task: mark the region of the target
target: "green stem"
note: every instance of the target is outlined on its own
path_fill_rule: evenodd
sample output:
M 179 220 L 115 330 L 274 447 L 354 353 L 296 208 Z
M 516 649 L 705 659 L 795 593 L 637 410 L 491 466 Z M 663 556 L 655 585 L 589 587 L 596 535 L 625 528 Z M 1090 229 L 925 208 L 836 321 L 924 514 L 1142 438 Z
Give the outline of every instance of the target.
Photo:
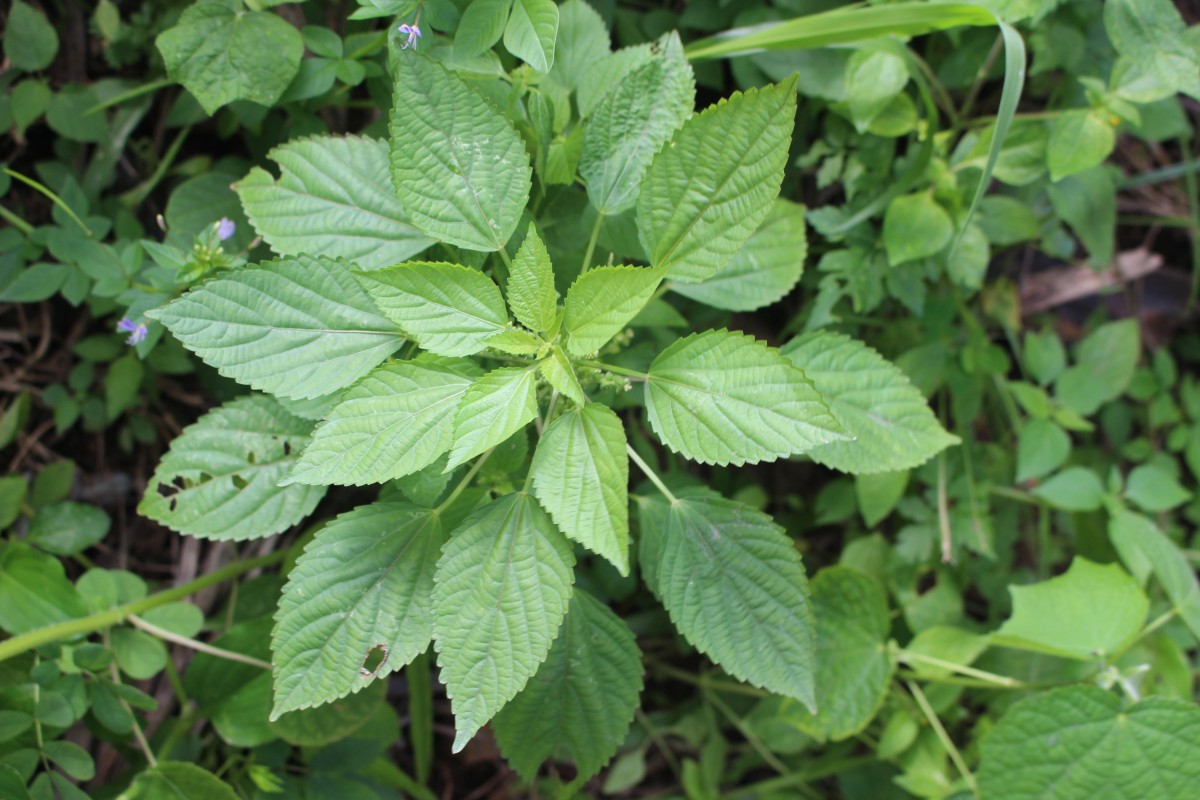
M 729 722 L 746 740 L 764 762 L 781 775 L 787 775 L 789 770 L 764 744 L 754 733 L 715 692 L 705 689 L 704 694 L 706 700 L 722 714 Z
M 64 211 L 84 232 L 89 237 L 93 237 L 92 232 L 68 205 L 55 193 L 46 186 L 35 180 L 5 167 L 3 172 L 13 178 L 29 186 L 50 199 L 53 203 Z
M 385 30 L 376 37 L 360 47 L 345 57 L 345 60 L 358 60 L 364 56 L 375 52 L 387 43 L 387 31 Z
M 626 445 L 627 452 L 630 458 L 642 471 L 668 500 L 672 503 L 678 502 L 676 496 L 669 490 L 656 473 L 638 454 L 628 442 Z
M 703 673 L 698 676 L 684 670 L 678 669 L 666 663 L 656 662 L 651 665 L 651 669 L 655 672 L 706 690 L 744 695 L 761 699 L 770 695 L 764 690 L 742 684 L 725 681 L 713 680 Z
M 573 362 L 579 366 L 588 367 L 605 371 L 643 381 L 648 379 L 648 374 L 592 360 L 577 360 Z
M 973 794 L 978 797 L 978 788 L 975 778 L 932 707 L 920 687 L 911 681 L 905 681 L 906 685 L 952 761 Z
M 0 218 L 2 218 L 14 227 L 21 231 L 24 235 L 29 236 L 34 229 L 33 226 L 4 206 L 0 206 Z
M 1040 507 L 1042 507 L 1046 504 L 1036 496 L 1028 492 L 1013 488 L 993 485 L 989 487 L 989 492 L 999 497 Z
M 862 768 L 875 763 L 875 756 L 854 756 L 835 760 L 804 770 L 794 771 L 787 775 L 762 781 L 724 793 L 720 796 L 727 800 L 773 796 L 781 790 L 816 781 L 844 772 Z
M 487 460 L 494 451 L 495 447 L 483 453 L 472 466 L 467 473 L 451 493 L 433 512 L 439 515 L 453 504 L 474 478 Z
M 409 695 L 410 732 L 417 782 L 423 787 L 427 786 L 431 772 L 433 755 L 433 704 L 429 657 L 428 650 L 415 658 L 405 669 Z
M 172 85 L 175 82 L 167 78 L 163 78 L 128 90 L 113 96 L 94 105 L 85 111 L 83 116 L 89 116 L 108 108 L 123 103 L 127 101 Z
M 907 664 L 924 664 L 979 679 L 990 684 L 1012 689 L 1024 688 L 1024 684 L 1019 680 L 933 657 L 903 649 L 897 649 L 894 656 L 900 661 Z
M 282 550 L 267 555 L 230 564 L 183 585 L 119 606 L 81 618 L 66 621 L 34 630 L 0 642 L 0 662 L 49 643 L 103 630 L 126 621 L 130 615 L 141 614 L 149 610 L 190 596 L 209 586 L 221 583 L 256 568 L 270 566 L 283 560 L 288 551 Z
M 132 625 L 158 638 L 219 658 L 246 664 L 270 671 L 274 668 L 270 663 L 250 656 L 216 647 L 200 641 L 179 635 L 151 623 L 134 614 L 128 614 L 127 621 Z
M 132 208 L 141 204 L 167 173 L 174 161 L 184 141 L 191 130 L 191 125 L 180 130 L 168 148 L 155 170 L 147 180 L 119 196 L 119 201 L 128 208 Z
M 1179 140 L 1186 168 L 1183 174 L 1188 203 L 1191 251 L 1192 259 L 1192 280 L 1188 303 L 1188 309 L 1194 308 L 1200 296 L 1200 190 L 1197 179 L 1197 162 L 1191 158 L 1190 137 L 1184 136 Z
M 595 247 L 597 243 L 600 230 L 604 216 L 604 212 L 598 212 L 590 237 L 579 274 L 583 275 L 590 269 Z

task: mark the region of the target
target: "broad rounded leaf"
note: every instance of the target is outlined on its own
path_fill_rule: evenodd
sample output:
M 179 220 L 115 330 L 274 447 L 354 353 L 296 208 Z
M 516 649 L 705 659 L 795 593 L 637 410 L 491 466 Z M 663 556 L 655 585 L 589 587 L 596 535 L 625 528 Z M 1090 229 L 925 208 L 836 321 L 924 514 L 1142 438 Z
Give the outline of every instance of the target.
M 654 561 L 643 562 L 642 569 L 654 572 L 657 591 L 673 622 L 688 641 L 735 677 L 804 703 L 812 711 L 816 711 L 814 617 L 804 570 L 797 549 L 770 517 L 744 504 L 708 496 L 679 497 L 662 515 L 643 515 L 642 520 L 662 524 Z
M 725 266 L 700 283 L 673 283 L 672 290 L 687 297 L 714 307 L 734 311 L 751 311 L 772 304 L 787 295 L 798 282 L 803 272 L 807 246 L 803 206 L 781 198 L 776 201 L 760 226 L 743 247 Z
M 309 441 L 313 423 L 290 415 L 272 398 L 258 395 L 240 398 L 213 409 L 176 438 L 156 470 L 138 507 L 139 512 L 178 532 L 212 539 L 235 540 L 265 537 L 285 530 L 310 514 L 327 489 L 323 486 L 278 486 Z
M 122 796 L 123 800 L 237 800 L 238 796 L 229 785 L 211 773 L 193 764 L 182 762 L 161 762 L 138 774 Z
M 504 31 L 513 0 L 475 0 L 464 10 L 455 34 L 454 45 L 454 55 L 466 58 L 480 55 L 494 46 L 500 39 Z
M 840 334 L 816 330 L 787 344 L 781 351 L 794 365 L 800 368 L 826 400 L 833 415 L 853 440 L 837 441 L 811 450 L 807 454 L 817 462 L 849 473 L 872 473 L 896 471 L 920 465 L 944 449 L 959 442 L 958 438 L 946 432 L 930 409 L 926 400 L 900 369 L 887 361 L 867 345 Z
M 652 265 L 669 269 L 669 277 L 680 282 L 699 282 L 713 275 L 730 260 L 758 228 L 779 193 L 789 149 L 796 110 L 796 77 L 782 83 L 735 94 L 691 118 L 659 153 L 649 169 L 637 203 L 637 228 Z
M 342 261 L 298 255 L 225 274 L 205 282 L 164 307 L 146 314 L 164 324 L 184 345 L 225 376 L 263 391 L 295 399 L 315 398 L 351 385 L 404 343 L 402 332 L 379 312 Z
M 59 38 L 54 27 L 43 14 L 21 0 L 14 0 L 9 9 L 3 39 L 5 53 L 12 66 L 20 70 L 29 71 L 38 71 L 46 68 L 52 63 L 59 49 Z
M 546 73 L 552 68 L 555 58 L 555 47 L 559 22 L 559 10 L 554 0 L 512 0 L 512 10 L 505 28 L 503 37 L 505 48 L 513 55 L 524 61 L 537 72 Z
M 76 588 L 67 577 L 62 561 L 55 557 L 38 551 L 20 541 L 8 541 L 0 552 L 0 629 L 15 635 L 86 615 L 88 609 Z
M 551 69 L 551 77 L 570 91 L 591 80 L 593 71 L 597 63 L 609 54 L 611 44 L 607 26 L 598 12 L 584 0 L 567 0 L 559 6 L 560 17 L 554 65 Z
M 607 763 L 625 739 L 642 687 L 641 655 L 631 630 L 614 612 L 585 592 L 576 589 L 571 598 L 565 621 L 546 659 L 524 689 L 497 714 L 492 725 L 503 754 L 525 778 L 532 781 L 540 764 L 549 758 L 568 759 L 576 764 L 579 778 L 587 779 Z
M 564 308 L 563 330 L 568 334 L 567 349 L 572 355 L 581 356 L 598 350 L 629 323 L 648 301 L 662 280 L 663 270 L 626 266 L 597 267 L 581 276 L 568 290 Z
M 508 317 L 500 290 L 491 279 L 477 270 L 451 263 L 410 262 L 386 269 L 356 273 L 359 281 L 385 315 L 413 337 L 421 347 L 439 355 L 458 356 L 473 354 L 487 347 L 487 340 L 507 327 Z
M 381 140 L 351 136 L 318 136 L 292 140 L 271 150 L 268 156 L 279 164 L 281 175 L 277 181 L 267 171 L 256 167 L 234 187 L 255 230 L 277 252 L 284 255 L 319 253 L 330 258 L 344 258 L 364 269 L 378 269 L 407 260 L 435 242 L 412 226 L 395 194 L 388 175 L 388 144 Z
M 629 572 L 628 487 L 628 461 L 624 428 L 616 414 L 606 406 L 590 403 L 565 413 L 547 427 L 538 443 L 530 469 L 534 494 L 559 527 L 568 537 L 607 559 L 625 576 Z
M 376 369 L 348 391 L 313 432 L 312 440 L 284 483 L 361 485 L 384 482 L 416 472 L 432 463 L 451 447 L 454 412 L 472 382 L 468 377 L 436 364 L 409 361 L 387 363 Z
M 183 84 L 210 115 L 222 106 L 235 100 L 249 100 L 264 106 L 274 106 L 297 73 L 304 50 L 304 41 L 298 29 L 274 13 L 262 11 L 247 11 L 220 0 L 202 0 L 186 8 L 176 25 L 158 36 L 156 42 L 171 79 Z
M 275 693 L 272 719 L 289 710 L 320 705 L 363 689 L 375 679 L 398 670 L 427 649 L 433 633 L 433 572 L 445 538 L 439 516 L 432 510 L 398 502 L 378 502 L 341 515 L 318 532 L 288 576 L 280 601 L 272 637 Z M 371 672 L 363 665 L 370 659 L 382 659 Z
M 1192 703 L 1166 697 L 1152 697 L 1124 708 L 1118 697 L 1095 686 L 1076 686 L 1039 693 L 1012 706 L 983 740 L 979 782 L 982 796 L 991 800 L 1077 800 L 1084 797 L 1099 800 L 1185 800 L 1194 796 L 1200 781 L 1200 710 Z
M 509 122 L 479 94 L 445 67 L 414 51 L 403 51 L 393 59 L 395 90 L 390 122 L 391 144 L 391 175 L 399 199 L 416 227 L 440 241 L 473 250 L 492 251 L 503 247 L 515 229 L 530 193 L 532 172 L 524 142 Z
M 682 338 L 663 351 L 651 364 L 646 384 L 646 402 L 651 426 L 667 446 L 693 460 L 720 465 L 768 461 L 810 449 L 846 437 L 821 395 L 809 380 L 778 351 L 747 335 L 716 329 Z
M 538 234 L 534 224 L 530 223 L 526 236 L 513 261 L 507 285 L 507 295 L 508 303 L 515 317 L 531 330 L 540 332 L 548 330 L 553 324 L 557 313 L 558 293 L 555 287 L 553 268 L 548 251 Z
M 434 601 L 436 612 L 434 634 L 442 680 L 451 699 L 456 726 L 453 752 L 460 752 L 473 735 L 525 686 L 548 654 L 564 616 L 572 589 L 574 557 L 570 545 L 536 501 L 525 493 L 504 496 L 468 518 L 452 535 L 437 565 Z
M 897 197 L 889 203 L 884 217 L 883 236 L 889 267 L 910 261 L 931 256 L 939 252 L 950 243 L 954 233 L 954 224 L 949 214 L 933 197 L 929 190 Z
M 503 442 L 531 421 L 537 416 L 536 389 L 536 372 L 527 368 L 512 367 L 494 370 L 478 380 L 465 393 L 455 414 L 453 434 L 454 444 L 450 453 L 447 469 L 451 469 L 471 458 Z

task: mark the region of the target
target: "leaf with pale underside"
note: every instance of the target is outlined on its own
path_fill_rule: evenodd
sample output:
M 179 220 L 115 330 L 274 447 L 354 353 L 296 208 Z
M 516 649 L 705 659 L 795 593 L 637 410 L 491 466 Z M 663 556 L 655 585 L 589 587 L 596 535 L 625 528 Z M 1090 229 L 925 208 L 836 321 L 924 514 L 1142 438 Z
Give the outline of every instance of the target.
M 318 531 L 288 576 L 280 599 L 272 641 L 275 691 L 272 720 L 287 711 L 321 705 L 365 688 L 373 681 L 398 670 L 427 649 L 433 633 L 433 573 L 446 537 L 437 512 L 402 502 L 377 502 L 343 514 Z M 363 665 L 371 654 L 384 659 L 373 672 L 364 672 Z
M 404 341 L 403 333 L 379 311 L 354 278 L 345 262 L 320 257 L 296 256 L 249 267 L 210 279 L 162 308 L 146 313 L 150 318 L 159 320 L 190 350 L 226 376 L 257 389 L 293 399 L 307 399 L 324 395 L 352 384 L 396 350 Z
M 503 442 L 537 416 L 536 389 L 536 373 L 528 368 L 513 367 L 496 369 L 478 380 L 470 387 L 461 400 L 454 419 L 453 440 L 447 469 L 451 469 Z
M 451 536 L 437 565 L 434 593 L 435 618 L 434 635 L 442 681 L 451 700 L 456 729 L 453 751 L 459 753 L 475 733 L 524 687 L 547 656 L 565 614 L 572 589 L 574 558 L 570 544 L 532 497 L 521 492 L 501 498 L 469 517 Z
M 564 311 L 563 330 L 568 336 L 566 350 L 573 355 L 580 356 L 596 351 L 627 325 L 647 303 L 662 280 L 664 270 L 625 266 L 596 267 L 580 277 L 568 290 Z
M 513 0 L 511 12 L 503 36 L 505 48 L 513 55 L 524 61 L 537 72 L 546 73 L 552 68 L 555 58 L 555 46 L 559 23 L 559 10 L 554 0 Z

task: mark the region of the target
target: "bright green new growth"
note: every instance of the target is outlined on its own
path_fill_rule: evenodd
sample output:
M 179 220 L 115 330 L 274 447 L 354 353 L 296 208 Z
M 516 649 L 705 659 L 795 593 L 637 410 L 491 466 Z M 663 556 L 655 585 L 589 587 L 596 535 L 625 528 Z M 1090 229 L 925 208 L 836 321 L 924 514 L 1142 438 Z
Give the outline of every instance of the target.
M 570 355 L 584 356 L 599 349 L 617 333 L 644 307 L 662 280 L 664 270 L 635 267 L 598 267 L 581 276 L 568 290 L 564 311 L 563 329 L 568 336 L 566 349 Z
M 454 419 L 453 437 L 454 442 L 446 469 L 450 469 L 499 444 L 521 429 L 537 416 L 535 372 L 529 368 L 498 368 L 474 383 L 463 396 Z
M 544 332 L 552 326 L 556 315 L 559 296 L 555 287 L 553 270 L 549 254 L 534 225 L 531 222 L 524 240 L 515 257 L 507 286 L 507 299 L 514 315 L 520 323 L 533 331 Z

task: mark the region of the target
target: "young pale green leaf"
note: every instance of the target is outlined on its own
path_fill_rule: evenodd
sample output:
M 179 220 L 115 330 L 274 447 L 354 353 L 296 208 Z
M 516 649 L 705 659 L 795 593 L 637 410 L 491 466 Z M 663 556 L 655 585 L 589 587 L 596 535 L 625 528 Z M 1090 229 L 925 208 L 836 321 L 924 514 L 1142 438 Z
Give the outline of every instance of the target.
M 537 416 L 535 372 L 529 368 L 512 367 L 496 369 L 474 383 L 463 396 L 454 418 L 453 443 L 446 469 L 451 469 L 507 439 Z
M 712 330 L 680 339 L 661 353 L 651 364 L 646 383 L 646 402 L 651 426 L 669 448 L 693 460 L 717 465 L 755 463 L 807 451 L 847 436 L 826 405 L 826 399 L 805 375 L 776 350 L 750 336 L 725 330 Z
M 504 32 L 513 0 L 475 0 L 464 10 L 455 34 L 454 45 L 455 55 L 466 58 L 480 55 L 494 46 L 500 39 Z
M 622 744 L 634 715 L 642 685 L 641 653 L 628 626 L 611 609 L 580 589 L 572 594 L 564 623 L 546 659 L 524 689 L 497 714 L 492 725 L 501 750 L 512 765 L 526 780 L 533 780 L 540 764 L 548 759 L 568 759 L 577 765 L 577 779 L 586 779 L 603 767 Z
M 324 395 L 352 384 L 403 344 L 403 334 L 379 310 L 351 275 L 347 263 L 320 257 L 297 256 L 225 273 L 198 286 L 166 306 L 146 314 L 160 321 L 189 349 L 226 376 L 257 389 L 293 399 L 307 399 Z
M 1125 489 L 1125 496 L 1132 502 L 1147 512 L 1162 512 L 1176 508 L 1192 498 L 1192 493 L 1185 489 L 1172 474 L 1154 464 L 1142 464 L 1132 470 L 1128 477 Z
M 273 634 L 274 691 L 273 720 L 288 711 L 321 705 L 361 690 L 374 680 L 396 671 L 427 649 L 433 634 L 433 574 L 445 537 L 440 518 L 434 511 L 401 502 L 375 502 L 341 515 L 317 532 L 289 574 L 281 596 Z M 372 671 L 363 666 L 370 656 L 383 659 Z
M 512 11 L 503 35 L 505 48 L 513 55 L 524 61 L 537 72 L 544 73 L 549 72 L 555 60 L 555 46 L 559 23 L 559 10 L 554 0 L 512 0 Z
M 886 597 L 882 587 L 874 578 L 848 567 L 835 566 L 821 570 L 811 584 L 813 610 L 816 620 L 816 703 L 819 710 L 798 723 L 801 728 L 819 740 L 839 741 L 860 732 L 874 717 L 882 705 L 895 668 L 886 646 L 890 628 Z
M 1195 28 L 1189 28 L 1180 13 L 1178 5 L 1170 0 L 1110 0 L 1104 4 L 1104 23 L 1112 44 L 1121 57 L 1114 68 L 1114 75 L 1123 74 L 1118 86 L 1119 93 L 1138 102 L 1148 102 L 1183 92 L 1200 99 L 1200 49 L 1195 46 Z
M 296 75 L 304 52 L 304 42 L 299 30 L 276 14 L 263 11 L 248 11 L 220 0 L 202 0 L 186 8 L 176 25 L 157 36 L 156 43 L 170 78 L 184 85 L 210 116 L 222 106 L 235 100 L 249 100 L 268 107 L 275 104 Z
M 1135 564 L 1146 563 L 1166 592 L 1179 616 L 1196 638 L 1200 641 L 1200 581 L 1188 560 L 1176 545 L 1160 531 L 1153 521 L 1141 515 L 1120 509 L 1111 516 L 1108 528 L 1109 538 L 1125 563 L 1138 575 Z
M 700 282 L 716 273 L 737 253 L 765 218 L 778 194 L 788 154 L 796 110 L 796 76 L 782 83 L 733 95 L 690 119 L 654 159 L 641 190 L 637 205 L 637 223 L 640 237 L 653 265 L 669 269 L 670 278 L 682 282 Z
M 383 364 L 348 390 L 313 433 L 311 442 L 283 483 L 361 485 L 384 482 L 416 472 L 432 463 L 451 447 L 454 412 L 473 381 L 469 377 L 434 363 L 403 361 Z
M 1047 145 L 1047 160 L 1052 180 L 1057 181 L 1067 176 L 1086 170 L 1103 162 L 1113 150 L 1116 140 L 1115 128 L 1109 113 L 1102 109 L 1073 109 L 1065 112 L 1056 119 L 1051 127 Z
M 647 269 L 642 267 L 614 266 L 594 268 L 582 276 L 569 288 L 564 306 L 563 330 L 568 334 L 566 350 L 572 355 L 582 356 L 596 351 L 627 325 L 645 305 L 661 282 L 665 271 L 660 268 Z
M 897 197 L 890 202 L 884 215 L 883 236 L 889 267 L 910 261 L 931 256 L 941 251 L 951 242 L 954 232 L 954 225 L 949 214 L 933 197 L 929 190 Z
M 687 297 L 717 308 L 733 311 L 752 311 L 778 301 L 791 291 L 802 276 L 807 249 L 803 206 L 781 198 L 775 203 L 760 226 L 743 247 L 725 266 L 700 283 L 672 283 L 670 289 Z
M 1013 606 L 1012 617 L 991 637 L 994 644 L 1084 660 L 1092 660 L 1113 655 L 1140 630 L 1150 605 L 1136 581 L 1115 564 L 1099 565 L 1077 556 L 1067 573 L 1034 585 L 1009 587 Z
M 384 314 L 402 328 L 423 348 L 438 355 L 451 356 L 471 355 L 487 347 L 487 340 L 508 327 L 508 316 L 500 290 L 491 279 L 477 270 L 451 263 L 410 262 L 386 269 L 356 273 L 357 278 Z
M 1120 396 L 1133 378 L 1139 355 L 1139 328 L 1136 320 L 1122 320 L 1101 325 L 1080 343 L 1077 353 L 1077 363 L 1059 376 L 1055 386 L 1055 393 L 1061 404 L 1086 416 L 1095 413 L 1102 404 Z
M 858 473 L 890 472 L 917 466 L 960 440 L 945 431 L 918 390 L 913 387 L 903 372 L 866 345 L 840 334 L 815 331 L 786 344 L 781 353 L 800 368 L 826 400 L 833 415 L 844 430 L 855 438 L 849 441 L 836 441 L 813 449 L 807 454 L 816 461 L 844 472 Z
M 492 251 L 502 248 L 515 230 L 529 196 L 532 171 L 523 141 L 513 126 L 476 91 L 445 67 L 414 51 L 398 52 L 392 62 L 395 80 L 394 103 L 390 118 L 391 174 L 398 198 L 416 227 L 440 241 L 473 250 Z
M 552 326 L 556 316 L 559 296 L 555 286 L 553 269 L 549 254 L 538 234 L 534 224 L 530 223 L 526 236 L 513 261 L 507 285 L 507 295 L 508 303 L 518 321 L 533 331 L 544 332 Z
M 587 401 L 584 392 L 569 358 L 560 346 L 556 344 L 545 358 L 538 362 L 540 374 L 552 387 L 568 397 L 578 405 L 583 406 Z
M 658 536 L 657 563 L 643 563 L 642 569 L 654 572 L 659 596 L 679 631 L 697 648 L 732 675 L 773 692 L 799 700 L 815 713 L 815 625 L 805 573 L 797 549 L 770 517 L 748 506 L 716 497 L 692 496 L 678 498 L 664 515 L 643 516 L 643 520 L 659 520 L 666 526 Z
M 1017 463 L 1015 479 L 1018 483 L 1045 476 L 1062 466 L 1070 454 L 1071 444 L 1069 435 L 1058 425 L 1047 419 L 1032 419 L 1023 427 L 1018 435 L 1017 450 Z
M 608 29 L 600 15 L 584 0 L 568 0 L 559 6 L 560 18 L 555 60 L 550 74 L 552 79 L 569 90 L 574 90 L 591 79 L 592 72 L 597 64 L 610 53 L 611 44 Z
M 1171 798 L 1179 800 L 1193 796 L 1200 781 L 1200 711 L 1195 704 L 1168 697 L 1151 697 L 1128 706 L 1118 696 L 1094 686 L 1072 686 L 1035 694 L 1013 705 L 982 741 L 979 780 L 981 796 L 993 800 L 1065 800 L 1077 798 Z
M 281 175 L 277 182 L 266 170 L 256 167 L 234 187 L 254 228 L 275 251 L 285 256 L 316 252 L 331 258 L 344 258 L 364 269 L 377 269 L 405 261 L 435 243 L 411 224 L 388 178 L 388 144 L 380 140 L 350 136 L 316 136 L 292 140 L 272 150 L 268 155 L 279 164 Z
M 567 608 L 573 581 L 574 556 L 570 545 L 536 501 L 525 493 L 503 496 L 467 519 L 452 535 L 436 568 L 434 637 L 442 679 L 451 700 L 457 730 L 452 751 L 460 752 L 474 734 L 525 686 L 549 652 Z
M 310 514 L 327 489 L 323 486 L 279 486 L 310 440 L 313 423 L 290 415 L 276 400 L 259 394 L 234 400 L 210 411 L 176 437 L 153 475 L 138 509 L 140 513 L 178 532 L 210 539 L 239 540 L 264 537 L 284 531 Z
M 1072 466 L 1053 475 L 1040 483 L 1031 493 L 1045 501 L 1052 507 L 1060 510 L 1077 512 L 1099 510 L 1102 506 L 1105 493 L 1102 483 L 1094 471 L 1084 467 Z
M 545 343 L 539 336 L 522 329 L 510 329 L 489 337 L 487 341 L 488 346 L 501 352 L 514 355 L 532 355 L 538 353 Z
M 624 428 L 616 414 L 606 406 L 591 403 L 566 412 L 547 427 L 538 443 L 530 468 L 534 494 L 565 535 L 608 560 L 625 576 L 629 572 L 628 483 L 628 461 Z
M 653 45 L 651 58 L 633 70 L 605 94 L 584 124 L 584 141 L 578 169 L 586 184 L 591 202 L 602 214 L 615 215 L 631 208 L 636 204 L 643 180 L 655 156 L 675 131 L 689 119 L 695 105 L 695 86 L 692 70 L 686 59 L 677 33 L 671 32 Z

